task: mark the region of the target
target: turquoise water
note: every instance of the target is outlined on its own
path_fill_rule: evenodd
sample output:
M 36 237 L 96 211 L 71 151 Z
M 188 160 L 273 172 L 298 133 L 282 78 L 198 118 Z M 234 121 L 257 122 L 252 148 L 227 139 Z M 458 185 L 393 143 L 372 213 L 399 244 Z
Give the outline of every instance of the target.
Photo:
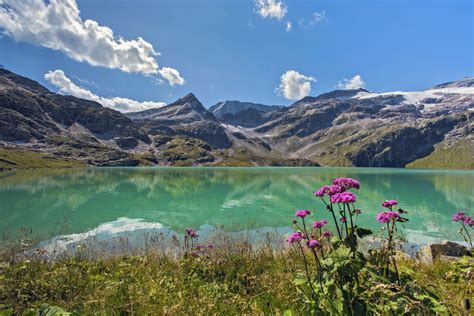
M 362 188 L 356 192 L 362 212 L 358 225 L 378 230 L 379 225 L 375 220 L 376 213 L 381 210 L 380 204 L 386 199 L 396 199 L 408 213 L 409 221 L 405 226 L 406 237 L 412 242 L 421 243 L 443 239 L 459 240 L 457 233 L 458 227 L 450 221 L 451 214 L 457 210 L 473 211 L 474 201 L 474 171 L 452 171 L 356 168 L 161 168 L 100 168 L 57 170 L 41 170 L 0 173 L 0 230 L 1 234 L 16 234 L 22 228 L 30 229 L 35 237 L 47 239 L 57 235 L 88 234 L 99 231 L 110 235 L 137 230 L 165 228 L 169 231 L 182 232 L 187 226 L 205 230 L 211 227 L 222 227 L 226 230 L 231 231 L 279 228 L 284 231 L 289 231 L 295 210 L 303 208 L 314 210 L 314 219 L 330 218 L 322 203 L 312 193 L 319 187 L 330 182 L 335 177 L 345 176 L 359 179 Z

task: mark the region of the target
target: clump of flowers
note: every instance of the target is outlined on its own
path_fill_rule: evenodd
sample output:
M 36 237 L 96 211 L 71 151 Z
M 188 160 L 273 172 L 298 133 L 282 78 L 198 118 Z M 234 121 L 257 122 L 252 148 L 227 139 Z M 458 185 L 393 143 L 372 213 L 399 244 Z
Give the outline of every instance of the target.
M 185 247 L 189 250 L 193 250 L 197 244 L 197 243 L 199 236 L 198 232 L 195 230 L 191 228 L 187 228 L 186 231 L 184 240 L 185 244 Z
M 382 206 L 390 209 L 390 211 L 393 207 L 394 206 L 398 205 L 398 201 L 394 200 L 385 200 L 382 204 Z
M 312 213 L 308 210 L 299 210 L 297 211 L 296 211 L 295 215 L 296 217 L 305 218 L 306 216 L 311 214 Z
M 465 212 L 461 211 L 457 211 L 452 217 L 452 221 L 455 222 L 459 222 L 461 226 L 459 232 L 465 241 L 465 242 L 469 244 L 469 245 L 472 250 L 473 246 L 471 236 L 469 232 L 468 227 L 470 228 L 474 227 L 474 219 L 470 216 L 468 216 Z
M 317 197 L 321 198 L 328 210 L 332 215 L 339 239 L 345 241 L 348 246 L 350 247 L 354 257 L 356 250 L 355 219 L 361 213 L 360 209 L 356 209 L 354 204 L 357 200 L 356 195 L 352 192 L 347 190 L 356 189 L 356 190 L 360 189 L 360 182 L 354 179 L 344 177 L 334 179 L 331 185 L 325 185 L 318 189 L 314 194 Z M 338 216 L 335 215 L 339 212 Z M 328 199 L 325 198 L 327 195 Z
M 394 200 L 385 200 L 382 204 L 383 208 L 384 207 L 390 210 L 388 211 L 382 211 L 376 215 L 376 220 L 380 223 L 386 225 L 386 230 L 388 235 L 385 241 L 385 247 L 382 248 L 382 259 L 385 263 L 385 267 L 383 271 L 387 276 L 390 272 L 390 265 L 392 264 L 395 270 L 395 275 L 397 279 L 398 283 L 400 283 L 398 271 L 395 259 L 394 257 L 395 253 L 395 235 L 398 230 L 397 225 L 398 222 L 405 222 L 408 220 L 400 215 L 406 212 L 401 209 L 397 211 L 393 210 L 394 206 L 398 205 L 398 201 Z
M 400 218 L 400 213 L 393 211 L 386 211 L 378 214 L 377 213 L 376 219 L 379 223 L 384 224 L 388 223 L 389 222 L 393 219 L 395 220 L 399 218 Z

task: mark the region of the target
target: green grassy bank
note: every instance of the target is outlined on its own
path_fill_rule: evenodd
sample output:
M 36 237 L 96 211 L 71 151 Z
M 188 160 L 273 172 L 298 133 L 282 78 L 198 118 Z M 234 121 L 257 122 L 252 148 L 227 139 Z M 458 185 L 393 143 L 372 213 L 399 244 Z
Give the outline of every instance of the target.
M 178 258 L 168 255 L 151 255 L 102 259 L 87 259 L 71 258 L 53 262 L 46 262 L 39 260 L 23 260 L 15 263 L 2 260 L 0 271 L 0 310 L 2 315 L 22 314 L 31 309 L 38 310 L 42 304 L 57 306 L 75 314 L 120 314 L 209 315 L 213 314 L 228 315 L 253 314 L 294 315 L 308 314 L 310 310 L 306 294 L 294 281 L 294 276 L 303 272 L 300 253 L 292 249 L 276 252 L 269 249 L 252 250 L 248 246 L 213 249 L 199 255 L 184 255 Z M 464 258 L 457 261 L 437 262 L 432 265 L 425 265 L 408 258 L 399 260 L 400 278 L 410 278 L 430 291 L 451 314 L 458 315 L 465 313 L 464 300 L 473 296 L 472 289 L 472 259 Z M 396 300 L 396 288 L 386 297 Z M 393 314 L 398 314 L 394 309 Z

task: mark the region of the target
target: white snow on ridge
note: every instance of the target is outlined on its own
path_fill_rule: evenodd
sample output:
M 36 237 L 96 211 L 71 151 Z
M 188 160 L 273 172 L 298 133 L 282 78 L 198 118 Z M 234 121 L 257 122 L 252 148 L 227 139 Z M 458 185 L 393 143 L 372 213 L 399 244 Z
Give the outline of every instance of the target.
M 364 99 L 368 99 L 380 97 L 393 96 L 403 96 L 405 100 L 401 103 L 404 104 L 423 105 L 424 107 L 423 111 L 429 110 L 431 108 L 435 108 L 440 104 L 434 103 L 426 104 L 422 102 L 424 99 L 431 98 L 438 99 L 443 97 L 448 99 L 450 96 L 457 97 L 474 97 L 474 87 L 448 87 L 450 88 L 428 89 L 430 90 L 420 91 L 405 92 L 401 91 L 389 92 L 378 93 L 360 92 L 351 98 L 360 100 Z

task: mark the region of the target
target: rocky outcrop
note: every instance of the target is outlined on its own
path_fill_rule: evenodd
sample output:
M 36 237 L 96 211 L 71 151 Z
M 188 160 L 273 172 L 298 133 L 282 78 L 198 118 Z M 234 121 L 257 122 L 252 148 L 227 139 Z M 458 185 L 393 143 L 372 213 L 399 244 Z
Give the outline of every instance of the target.
M 458 258 L 464 256 L 468 256 L 472 257 L 472 253 L 467 247 L 450 241 L 446 241 L 440 244 L 431 244 L 424 246 L 420 248 L 417 254 L 417 259 L 422 262 L 428 264 L 432 264 L 436 260 L 450 260 Z

